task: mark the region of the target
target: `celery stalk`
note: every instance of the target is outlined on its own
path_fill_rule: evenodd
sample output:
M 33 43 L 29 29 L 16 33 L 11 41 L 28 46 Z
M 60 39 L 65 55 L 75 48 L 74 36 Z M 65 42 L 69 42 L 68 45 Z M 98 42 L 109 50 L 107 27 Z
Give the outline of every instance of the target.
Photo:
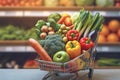
M 88 11 L 84 11 L 81 15 L 79 20 L 80 20 L 76 29 L 77 31 L 78 29 L 79 33 L 82 28 L 85 22 L 87 17 L 88 17 Z
M 83 27 L 80 31 L 79 34 L 79 40 L 80 38 L 87 27 L 90 21 L 91 21 L 92 15 L 91 16 L 90 12 L 88 12 L 88 18 L 87 18 Z

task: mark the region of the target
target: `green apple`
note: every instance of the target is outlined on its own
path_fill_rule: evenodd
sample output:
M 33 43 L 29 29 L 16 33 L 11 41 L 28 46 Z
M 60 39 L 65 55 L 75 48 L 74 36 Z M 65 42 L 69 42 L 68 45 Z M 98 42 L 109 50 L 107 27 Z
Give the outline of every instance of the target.
M 53 56 L 53 61 L 56 62 L 62 62 L 62 63 L 66 62 L 70 60 L 70 57 L 68 53 L 64 51 L 60 51 L 56 52 Z

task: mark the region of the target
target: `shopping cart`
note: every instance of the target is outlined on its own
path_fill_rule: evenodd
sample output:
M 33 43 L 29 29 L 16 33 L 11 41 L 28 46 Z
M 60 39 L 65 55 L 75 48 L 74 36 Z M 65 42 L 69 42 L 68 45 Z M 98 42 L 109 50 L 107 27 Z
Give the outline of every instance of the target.
M 41 60 L 39 59 L 41 58 L 36 58 L 36 60 L 39 64 L 40 69 L 42 70 L 49 71 L 48 74 L 45 75 L 42 79 L 42 80 L 46 80 L 51 77 L 54 76 L 61 76 L 58 74 L 63 73 L 61 74 L 65 73 L 74 74 L 74 76 L 70 77 L 69 80 L 77 80 L 78 77 L 79 79 L 79 71 L 84 70 L 88 70 L 88 71 L 87 75 L 89 80 L 92 80 L 94 65 L 95 58 L 96 52 L 96 48 L 97 42 L 95 42 L 95 47 L 91 49 L 90 49 L 87 51 L 83 51 L 83 53 L 79 56 L 67 62 L 63 63 L 52 62 Z

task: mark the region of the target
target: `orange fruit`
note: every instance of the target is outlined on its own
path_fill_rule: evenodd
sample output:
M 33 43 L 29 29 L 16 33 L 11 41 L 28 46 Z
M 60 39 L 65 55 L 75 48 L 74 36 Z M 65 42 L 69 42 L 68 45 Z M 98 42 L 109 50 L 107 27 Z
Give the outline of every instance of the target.
M 120 27 L 117 32 L 118 37 L 120 38 Z
M 117 32 L 118 28 L 119 30 L 120 25 L 119 21 L 114 19 L 115 20 L 111 20 L 108 24 L 108 28 L 113 32 Z
M 106 37 L 104 35 L 100 34 L 99 33 L 98 39 L 98 43 L 105 43 L 106 41 Z
M 112 43 L 116 42 L 119 42 L 119 38 L 117 34 L 115 33 L 110 33 L 107 37 L 107 41 L 110 42 L 114 42 Z
M 110 32 L 108 27 L 104 25 L 100 33 L 100 34 L 104 34 L 102 35 L 107 36 L 109 33 Z

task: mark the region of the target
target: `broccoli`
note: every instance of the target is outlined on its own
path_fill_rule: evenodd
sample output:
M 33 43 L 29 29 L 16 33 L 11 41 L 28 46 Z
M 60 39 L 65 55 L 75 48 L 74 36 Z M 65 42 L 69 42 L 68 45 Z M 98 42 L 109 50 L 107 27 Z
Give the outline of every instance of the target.
M 52 58 L 54 54 L 58 51 L 65 50 L 65 45 L 63 41 L 61 36 L 57 34 L 53 34 L 55 35 L 49 35 L 44 39 L 46 40 L 41 40 L 39 41 L 42 46 L 43 48 L 44 46 L 44 48 L 48 53 L 51 58 Z

